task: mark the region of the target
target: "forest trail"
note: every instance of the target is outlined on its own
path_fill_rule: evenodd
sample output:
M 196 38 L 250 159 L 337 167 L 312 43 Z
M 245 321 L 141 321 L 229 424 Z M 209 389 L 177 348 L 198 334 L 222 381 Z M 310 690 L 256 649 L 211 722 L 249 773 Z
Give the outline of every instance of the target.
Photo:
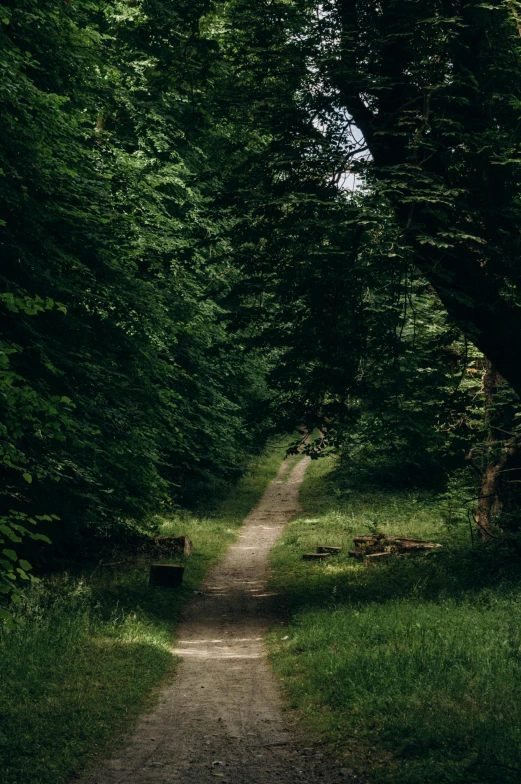
M 231 546 L 223 561 L 214 567 L 202 588 L 204 594 L 195 596 L 186 609 L 178 631 L 177 653 L 182 657 L 174 681 L 162 691 L 158 707 L 142 717 L 128 748 L 80 780 L 84 784 L 162 784 L 179 781 L 185 784 L 275 784 L 294 784 L 304 781 L 338 781 L 338 769 L 331 771 L 331 780 L 323 767 L 322 755 L 315 749 L 304 749 L 282 708 L 278 685 L 268 666 L 263 635 L 275 617 L 272 606 L 273 596 L 266 592 L 269 552 L 287 522 L 299 510 L 298 491 L 310 459 L 306 456 L 292 469 L 284 462 L 257 506 L 246 519 L 237 542 Z

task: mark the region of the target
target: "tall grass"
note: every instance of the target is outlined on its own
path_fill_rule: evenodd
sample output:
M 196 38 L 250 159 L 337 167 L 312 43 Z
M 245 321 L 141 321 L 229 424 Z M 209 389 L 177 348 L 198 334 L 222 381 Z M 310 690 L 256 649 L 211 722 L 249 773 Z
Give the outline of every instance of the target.
M 289 527 L 273 553 L 274 585 L 286 598 L 287 628 L 271 636 L 271 654 L 277 673 L 284 679 L 290 704 L 301 709 L 305 722 L 332 744 L 346 765 L 367 775 L 370 781 L 388 784 L 451 784 L 471 782 L 515 784 L 521 780 L 521 606 L 520 569 L 516 563 L 501 563 L 488 550 L 472 549 L 467 531 L 445 527 L 441 504 L 433 496 L 416 492 L 386 492 L 357 486 L 356 478 L 334 470 L 332 461 L 311 464 L 301 497 L 305 510 Z M 319 544 L 339 544 L 350 550 L 353 535 L 373 531 L 416 536 L 443 542 L 444 550 L 427 556 L 373 564 L 356 563 L 344 553 L 320 565 L 301 560 L 301 554 Z
M 92 759 L 123 739 L 137 716 L 154 698 L 154 691 L 175 669 L 176 657 L 171 653 L 176 621 L 182 607 L 214 563 L 235 537 L 243 519 L 259 499 L 283 459 L 286 443 L 282 441 L 273 445 L 254 463 L 239 484 L 208 513 L 183 513 L 159 522 L 162 534 L 189 534 L 195 545 L 194 554 L 185 560 L 185 578 L 182 588 L 172 590 L 148 587 L 148 562 L 144 560 L 124 567 L 96 569 L 81 576 L 54 575 L 26 592 L 18 611 L 19 626 L 13 631 L 0 630 L 0 783 L 5 784 L 60 784 L 85 767 Z

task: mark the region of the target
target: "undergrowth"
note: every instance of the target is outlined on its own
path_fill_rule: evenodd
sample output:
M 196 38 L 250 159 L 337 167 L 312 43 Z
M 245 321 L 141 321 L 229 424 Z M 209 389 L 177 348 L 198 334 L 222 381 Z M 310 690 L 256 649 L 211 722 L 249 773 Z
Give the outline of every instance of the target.
M 175 560 L 185 562 L 185 575 L 182 587 L 174 590 L 148 587 L 149 561 L 141 560 L 131 565 L 99 568 L 79 576 L 62 573 L 47 578 L 26 592 L 17 611 L 17 628 L 0 631 L 0 655 L 2 662 L 0 673 L 0 783 L 5 784 L 59 784 L 85 768 L 96 755 L 107 753 L 114 744 L 123 739 L 138 714 L 153 701 L 156 688 L 175 669 L 176 657 L 171 653 L 175 626 L 180 610 L 209 569 L 235 537 L 242 521 L 259 499 L 284 457 L 286 441 L 270 446 L 263 456 L 254 461 L 245 477 L 213 510 L 199 513 L 179 513 L 175 518 L 159 521 L 161 534 L 188 534 L 196 546 L 192 556 Z
M 521 614 L 520 568 L 517 562 L 472 543 L 465 525 L 447 526 L 444 502 L 427 493 L 360 486 L 355 474 L 347 475 L 333 458 L 312 462 L 300 494 L 304 510 L 289 526 L 272 554 L 273 585 L 285 598 L 286 629 L 272 633 L 270 643 L 273 665 L 285 684 L 290 706 L 299 709 L 306 725 L 330 743 L 341 764 L 381 784 L 458 784 L 468 782 L 513 784 L 521 779 Z M 441 542 L 443 549 L 424 556 L 391 559 L 384 563 L 363 564 L 349 557 L 353 535 L 373 532 L 410 536 Z M 343 553 L 319 564 L 301 560 L 302 553 L 314 551 L 319 544 L 344 546 Z

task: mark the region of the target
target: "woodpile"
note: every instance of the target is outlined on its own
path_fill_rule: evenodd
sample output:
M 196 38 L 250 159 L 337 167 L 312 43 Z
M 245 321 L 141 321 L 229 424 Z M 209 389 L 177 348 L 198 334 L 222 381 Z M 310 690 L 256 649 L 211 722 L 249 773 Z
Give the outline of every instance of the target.
M 349 556 L 359 559 L 373 559 L 375 560 L 392 556 L 405 556 L 415 554 L 426 554 L 443 546 L 441 544 L 432 542 L 404 537 L 399 537 L 380 534 L 374 535 L 354 536 L 354 541 L 355 549 L 349 552 Z

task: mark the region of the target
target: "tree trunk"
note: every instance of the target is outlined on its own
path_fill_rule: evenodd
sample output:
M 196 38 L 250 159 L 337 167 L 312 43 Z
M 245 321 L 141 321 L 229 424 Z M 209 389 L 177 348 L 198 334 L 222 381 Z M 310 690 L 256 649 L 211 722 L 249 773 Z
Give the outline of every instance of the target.
M 516 435 L 511 436 L 507 441 L 505 437 L 507 429 L 510 425 L 504 410 L 497 407 L 497 400 L 498 390 L 505 381 L 488 360 L 483 380 L 483 389 L 485 401 L 485 412 L 487 431 L 485 442 L 485 467 L 481 469 L 481 485 L 478 503 L 474 510 L 474 517 L 479 537 L 485 541 L 493 538 L 494 520 L 502 509 L 503 503 L 502 495 L 507 489 L 508 482 L 504 482 L 502 474 L 519 458 L 520 437 Z M 470 459 L 474 458 L 473 451 L 470 452 Z
M 492 10 L 478 3 L 459 3 L 460 18 L 454 20 L 442 4 L 383 0 L 377 6 L 350 0 L 336 0 L 342 34 L 339 57 L 331 61 L 329 74 L 347 111 L 363 135 L 372 157 L 372 171 L 401 226 L 406 242 L 413 249 L 415 263 L 436 290 L 451 317 L 521 397 L 521 308 L 515 294 L 519 287 L 519 239 L 521 232 L 518 206 L 519 176 L 508 147 L 520 144 L 520 113 L 497 98 L 512 85 L 521 61 L 521 48 L 509 3 Z M 416 37 L 419 29 L 431 31 L 429 58 L 422 52 Z M 445 35 L 438 35 L 433 20 L 445 14 Z

